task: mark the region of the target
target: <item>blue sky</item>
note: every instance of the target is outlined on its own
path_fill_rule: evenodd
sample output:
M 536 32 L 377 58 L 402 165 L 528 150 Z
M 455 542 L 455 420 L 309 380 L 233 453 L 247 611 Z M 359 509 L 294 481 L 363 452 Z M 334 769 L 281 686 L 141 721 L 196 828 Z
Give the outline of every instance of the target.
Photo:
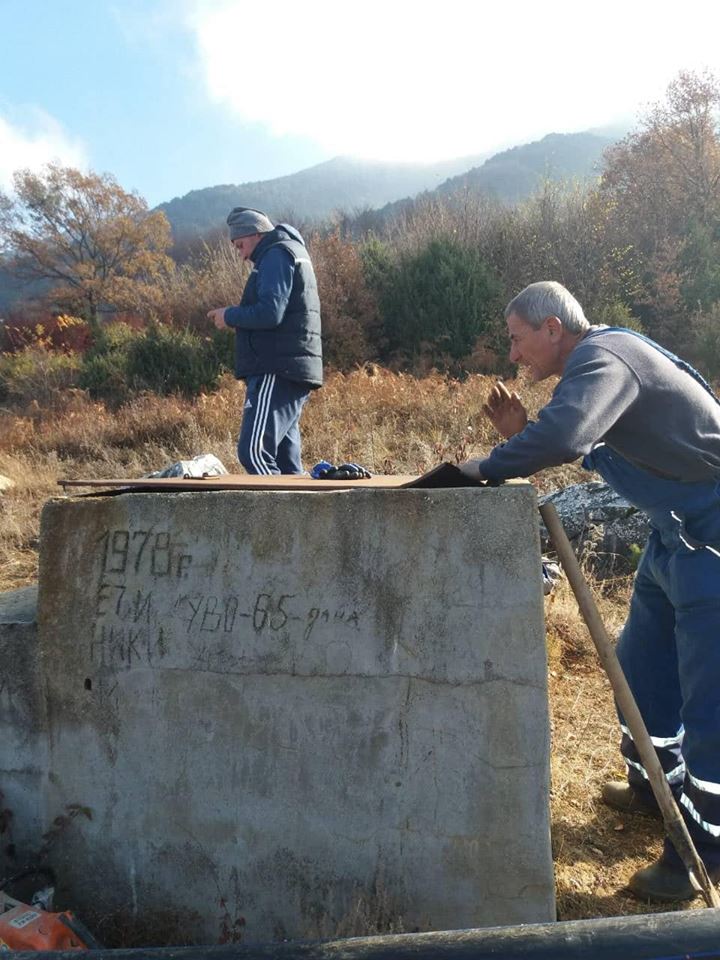
M 0 0 L 3 30 L 0 39 L 0 116 L 29 140 L 45 131 L 71 163 L 113 173 L 125 188 L 138 190 L 152 204 L 197 187 L 267 178 L 288 173 L 326 158 L 326 150 L 302 137 L 275 137 L 258 123 L 244 123 L 206 95 L 199 76 L 193 35 L 164 3 L 91 0 Z
M 0 187 L 9 188 L 12 170 L 53 161 L 112 173 L 125 188 L 138 190 L 152 205 L 203 186 L 265 179 L 290 173 L 342 153 L 385 159 L 425 162 L 499 149 L 545 135 L 631 121 L 662 93 L 679 68 L 720 72 L 720 5 L 688 0 L 680 6 L 660 0 L 608 0 L 602 5 L 556 0 L 501 5 L 477 0 L 316 0 L 131 0 L 0 0 Z

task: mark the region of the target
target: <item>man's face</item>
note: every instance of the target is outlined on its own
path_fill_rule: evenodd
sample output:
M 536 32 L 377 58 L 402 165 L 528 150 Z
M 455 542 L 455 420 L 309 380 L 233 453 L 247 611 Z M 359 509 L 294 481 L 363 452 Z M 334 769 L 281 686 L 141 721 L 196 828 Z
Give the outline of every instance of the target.
M 251 256 L 254 250 L 262 238 L 262 235 L 258 233 L 233 239 L 232 244 L 241 256 L 243 260 L 248 260 Z
M 535 382 L 541 381 L 552 375 L 562 373 L 562 359 L 560 347 L 562 331 L 562 326 L 556 317 L 549 317 L 544 320 L 542 326 L 537 330 L 515 314 L 510 314 L 506 320 L 511 344 L 509 358 L 512 363 L 523 365 L 529 368 L 531 379 Z

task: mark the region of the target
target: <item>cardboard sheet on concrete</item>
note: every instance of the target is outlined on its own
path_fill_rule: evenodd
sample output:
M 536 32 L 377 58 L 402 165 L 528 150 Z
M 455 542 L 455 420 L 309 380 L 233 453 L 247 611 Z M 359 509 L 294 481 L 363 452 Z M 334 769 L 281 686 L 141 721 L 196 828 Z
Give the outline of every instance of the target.
M 317 480 L 305 475 L 230 475 L 199 478 L 77 479 L 61 480 L 57 482 L 64 487 L 83 487 L 104 488 L 121 492 L 158 490 L 168 492 L 172 491 L 233 490 L 325 491 L 343 489 L 451 488 L 477 486 L 481 485 L 466 478 L 455 464 L 444 462 L 421 476 L 407 475 L 377 475 L 367 479 L 355 480 Z

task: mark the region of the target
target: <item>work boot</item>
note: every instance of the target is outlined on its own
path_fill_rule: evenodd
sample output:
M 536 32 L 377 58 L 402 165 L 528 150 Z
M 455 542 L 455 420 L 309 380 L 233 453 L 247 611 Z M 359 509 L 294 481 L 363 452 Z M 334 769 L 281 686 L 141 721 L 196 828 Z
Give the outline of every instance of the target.
M 653 797 L 647 797 L 624 782 L 614 781 L 603 785 L 601 792 L 601 797 L 604 803 L 614 809 L 627 813 L 639 813 L 662 821 L 662 815 L 658 806 Z
M 654 863 L 635 872 L 628 883 L 628 888 L 633 895 L 643 900 L 661 902 L 679 902 L 693 899 L 700 894 L 693 886 L 684 867 L 669 863 L 664 855 Z M 711 882 L 716 883 L 720 880 L 720 869 L 707 869 Z

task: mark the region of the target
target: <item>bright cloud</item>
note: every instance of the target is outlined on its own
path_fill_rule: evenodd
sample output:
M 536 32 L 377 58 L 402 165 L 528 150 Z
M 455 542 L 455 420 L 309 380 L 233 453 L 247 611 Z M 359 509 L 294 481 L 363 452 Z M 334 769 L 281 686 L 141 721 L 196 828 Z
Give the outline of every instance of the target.
M 12 184 L 12 175 L 16 170 L 25 168 L 38 169 L 49 162 L 56 161 L 64 165 L 83 168 L 87 166 L 86 152 L 82 144 L 68 135 L 54 118 L 37 108 L 25 110 L 23 123 L 14 123 L 0 115 L 0 188 L 9 188 Z
M 511 4 L 488 4 L 473 0 L 368 0 L 352 4 L 347 0 L 274 0 L 270 3 L 241 0 L 186 0 L 187 24 L 195 36 L 202 76 L 210 97 L 243 122 L 258 123 L 278 135 L 292 134 L 311 138 L 329 151 L 400 160 L 430 160 L 473 153 L 555 132 L 584 129 L 631 117 L 662 96 L 666 86 L 681 69 L 699 70 L 717 65 L 717 38 L 720 33 L 720 5 L 697 0 L 684 0 L 681 11 L 667 0 L 609 0 L 601 5 L 565 0 L 518 0 Z

